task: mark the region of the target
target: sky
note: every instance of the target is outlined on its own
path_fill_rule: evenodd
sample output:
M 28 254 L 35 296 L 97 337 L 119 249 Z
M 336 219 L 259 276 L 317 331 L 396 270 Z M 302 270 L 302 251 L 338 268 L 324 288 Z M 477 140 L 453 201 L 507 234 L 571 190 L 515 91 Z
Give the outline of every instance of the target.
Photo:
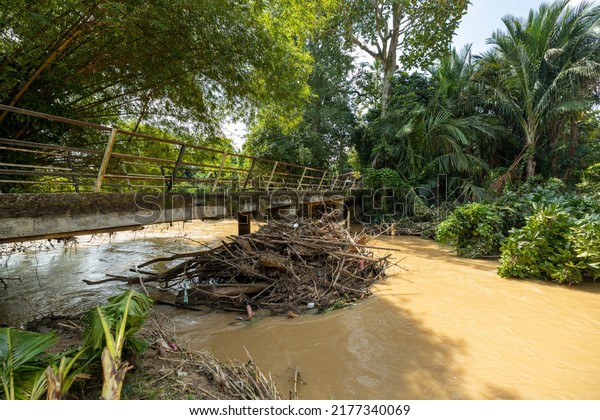
M 535 0 L 471 0 L 471 4 L 468 9 L 460 24 L 453 41 L 454 46 L 459 50 L 466 44 L 472 44 L 472 53 L 477 54 L 486 51 L 489 47 L 485 40 L 490 37 L 494 31 L 504 26 L 501 19 L 508 14 L 518 17 L 526 17 L 531 9 L 536 9 L 543 3 L 551 3 L 551 1 Z M 576 5 L 582 2 L 582 0 L 571 0 L 572 5 Z M 595 4 L 600 2 L 600 0 L 590 2 Z

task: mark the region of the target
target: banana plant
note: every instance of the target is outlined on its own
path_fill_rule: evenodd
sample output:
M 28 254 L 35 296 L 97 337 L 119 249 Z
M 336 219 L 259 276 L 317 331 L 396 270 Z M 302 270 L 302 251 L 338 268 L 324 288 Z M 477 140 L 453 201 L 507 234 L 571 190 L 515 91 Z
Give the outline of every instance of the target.
M 89 379 L 91 376 L 87 372 L 93 359 L 82 360 L 82 356 L 86 355 L 86 348 L 78 350 L 73 356 L 67 355 L 62 356 L 58 364 L 54 363 L 49 365 L 44 372 L 47 383 L 47 400 L 60 400 L 69 390 L 76 380 L 81 379 Z
M 84 334 L 84 346 L 88 351 L 97 352 L 102 348 L 101 359 L 104 380 L 101 399 L 120 399 L 121 391 L 125 377 L 127 371 L 133 367 L 127 360 L 123 360 L 123 351 L 126 350 L 133 354 L 137 354 L 145 350 L 145 342 L 133 336 L 142 326 L 149 313 L 153 303 L 149 297 L 134 291 L 130 291 L 109 299 L 109 304 L 95 309 L 88 316 L 88 326 Z
M 0 396 L 7 400 L 24 399 L 36 400 L 42 397 L 47 390 L 47 382 L 43 371 L 48 365 L 48 359 L 41 356 L 53 346 L 57 340 L 56 333 L 52 332 L 42 334 L 10 328 L 0 328 L 0 380 L 2 384 L 0 391 Z

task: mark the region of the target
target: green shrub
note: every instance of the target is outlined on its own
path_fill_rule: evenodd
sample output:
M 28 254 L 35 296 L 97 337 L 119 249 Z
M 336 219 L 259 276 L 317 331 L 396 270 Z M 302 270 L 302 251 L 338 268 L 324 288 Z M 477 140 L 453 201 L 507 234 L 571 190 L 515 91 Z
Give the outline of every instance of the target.
M 365 187 L 374 189 L 385 188 L 400 189 L 406 186 L 398 172 L 389 168 L 373 169 L 375 168 L 366 168 L 363 175 Z
M 583 192 L 590 194 L 600 194 L 600 163 L 595 163 L 597 164 L 592 165 L 585 170 L 582 177 L 582 182 L 576 186 Z
M 489 204 L 472 203 L 459 207 L 449 215 L 447 219 L 440 224 L 437 229 L 437 240 L 441 243 L 452 248 L 461 256 L 474 258 L 479 257 L 498 255 L 501 242 L 504 238 L 504 221 L 503 212 L 496 206 Z
M 577 221 L 571 229 L 569 238 L 577 258 L 577 266 L 582 270 L 584 274 L 595 280 L 600 278 L 600 213 L 585 216 L 583 219 Z
M 539 207 L 528 219 L 524 227 L 520 229 L 513 229 L 501 248 L 502 254 L 498 271 L 501 276 L 506 277 L 531 278 L 555 281 L 559 283 L 581 283 L 585 277 L 595 279 L 600 277 L 600 259 L 598 255 L 600 247 L 600 232 L 598 215 L 590 216 L 579 220 L 570 213 L 567 208 L 553 204 Z

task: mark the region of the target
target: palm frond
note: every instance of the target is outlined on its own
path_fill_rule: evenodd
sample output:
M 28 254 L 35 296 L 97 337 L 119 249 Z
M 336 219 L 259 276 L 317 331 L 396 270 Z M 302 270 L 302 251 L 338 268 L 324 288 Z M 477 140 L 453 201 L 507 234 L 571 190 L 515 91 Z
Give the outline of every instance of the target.
M 56 333 L 52 332 L 41 334 L 9 328 L 0 328 L 0 379 L 2 383 L 2 393 L 5 399 L 28 398 L 36 398 L 43 387 L 43 379 L 40 383 L 40 374 L 43 378 L 43 371 L 47 365 L 47 361 L 41 362 L 38 357 L 50 349 L 57 341 Z

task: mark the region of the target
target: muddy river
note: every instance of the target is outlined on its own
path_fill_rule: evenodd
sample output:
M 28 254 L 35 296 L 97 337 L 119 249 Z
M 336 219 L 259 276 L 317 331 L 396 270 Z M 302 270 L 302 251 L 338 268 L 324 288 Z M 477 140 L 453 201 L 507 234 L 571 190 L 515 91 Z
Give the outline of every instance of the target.
M 600 282 L 568 287 L 541 282 L 508 280 L 496 276 L 496 262 L 457 258 L 434 242 L 409 237 L 377 238 L 375 245 L 401 248 L 393 257 L 402 267 L 391 268 L 385 280 L 374 288 L 374 295 L 357 305 L 319 315 L 304 315 L 298 318 L 265 317 L 251 323 L 236 320 L 233 313 L 198 313 L 167 307 L 157 309 L 172 320 L 179 341 L 191 348 L 212 350 L 219 358 L 245 360 L 248 351 L 264 372 L 270 372 L 286 396 L 296 368 L 300 374 L 299 398 L 307 399 L 600 399 Z M 104 302 L 105 298 L 118 292 L 122 284 L 115 283 L 89 287 L 80 280 L 102 280 L 106 273 L 125 274 L 133 266 L 155 256 L 188 251 L 204 244 L 212 245 L 217 237 L 236 233 L 235 222 L 196 222 L 96 238 L 81 238 L 76 246 L 32 250 L 2 257 L 0 275 L 8 285 L 0 285 L 0 324 L 18 325 L 53 314 L 73 314 Z

